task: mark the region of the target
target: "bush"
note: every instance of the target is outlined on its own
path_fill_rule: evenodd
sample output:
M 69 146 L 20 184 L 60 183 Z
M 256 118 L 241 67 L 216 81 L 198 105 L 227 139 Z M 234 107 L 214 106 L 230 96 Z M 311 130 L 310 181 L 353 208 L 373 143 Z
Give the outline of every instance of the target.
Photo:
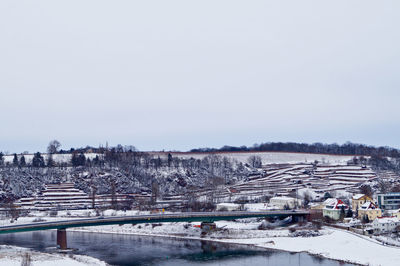
M 290 233 L 292 233 L 296 232 L 296 228 L 292 227 L 290 227 L 289 230 Z
M 56 217 L 58 215 L 58 211 L 54 210 L 53 210 L 49 212 L 49 216 L 52 217 Z
M 322 228 L 322 224 L 321 221 L 312 221 L 313 226 L 318 230 L 320 230 Z
M 324 216 L 324 221 L 327 223 L 332 223 L 332 221 L 331 217 L 327 216 Z
M 152 224 L 152 228 L 154 228 L 158 226 L 162 226 L 162 224 L 160 223 L 152 223 L 151 226 Z
M 36 218 L 31 222 L 45 222 L 46 220 L 39 217 L 37 218 Z
M 30 266 L 32 265 L 32 261 L 29 253 L 25 253 L 22 258 L 21 265 L 22 266 Z

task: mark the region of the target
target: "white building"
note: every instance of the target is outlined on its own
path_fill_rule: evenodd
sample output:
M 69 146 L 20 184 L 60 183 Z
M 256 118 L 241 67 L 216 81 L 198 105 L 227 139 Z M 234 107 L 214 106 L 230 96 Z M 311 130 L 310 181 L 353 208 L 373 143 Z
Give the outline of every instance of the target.
M 294 198 L 281 196 L 283 197 L 274 197 L 270 199 L 270 205 L 276 206 L 279 209 L 285 209 L 285 206 L 287 206 L 291 209 L 292 209 L 298 206 L 301 206 L 301 201 Z
M 400 225 L 400 222 L 398 218 L 393 216 L 394 217 L 379 217 L 374 220 L 372 224 L 375 233 L 380 233 L 393 232 L 396 228 L 396 227 Z
M 230 203 L 219 203 L 218 205 L 217 203 L 216 210 L 219 211 L 236 211 L 240 210 L 241 206 L 240 204 Z
M 345 217 L 341 217 L 342 212 L 344 211 L 344 214 L 345 216 L 349 208 L 342 200 L 334 198 L 328 198 L 324 203 L 325 207 L 323 209 L 323 217 L 328 217 L 334 220 L 338 220 Z

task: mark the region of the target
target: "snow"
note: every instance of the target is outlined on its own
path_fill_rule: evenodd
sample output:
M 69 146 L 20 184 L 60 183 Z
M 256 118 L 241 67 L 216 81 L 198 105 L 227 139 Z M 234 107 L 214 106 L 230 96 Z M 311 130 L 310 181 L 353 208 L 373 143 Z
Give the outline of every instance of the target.
M 297 229 L 296 234 L 290 232 L 289 227 L 276 227 L 266 230 L 257 230 L 262 220 L 254 218 L 234 221 L 221 221 L 215 222 L 220 230 L 211 233 L 204 238 L 200 237 L 201 229 L 195 226 L 201 224 L 197 222 L 189 223 L 182 222 L 176 223 L 125 225 L 115 225 L 67 229 L 77 231 L 118 234 L 128 234 L 171 237 L 195 239 L 203 239 L 223 242 L 254 245 L 259 247 L 297 252 L 305 252 L 333 259 L 343 260 L 355 263 L 373 265 L 398 265 L 394 262 L 400 261 L 400 250 L 394 247 L 383 246 L 375 239 L 328 227 L 323 227 L 318 233 L 311 229 L 304 231 L 309 237 L 302 237 L 301 230 Z M 34 256 L 34 265 L 72 265 L 86 265 L 75 256 L 70 260 L 60 255 L 56 255 L 40 261 Z M 0 252 L 0 265 L 20 265 L 21 252 L 5 256 Z M 137 211 L 126 212 L 110 210 L 105 210 L 104 215 L 111 216 L 124 214 L 129 215 L 138 214 Z M 266 208 L 266 204 L 261 203 L 257 204 L 246 204 L 245 208 L 254 210 Z M 30 223 L 35 217 L 21 217 L 13 224 Z M 69 211 L 69 215 L 60 211 L 59 214 L 71 216 L 86 215 L 81 211 Z M 44 217 L 47 221 L 60 220 L 65 220 L 65 217 Z M 91 265 L 104 265 L 96 262 Z M 268 224 L 275 226 L 273 222 Z M 36 217 L 41 216 L 38 212 Z
M 218 152 L 214 154 L 225 156 L 236 160 L 243 163 L 247 163 L 250 156 L 260 156 L 263 164 L 295 163 L 304 162 L 312 162 L 316 161 L 327 163 L 345 164 L 355 156 L 343 155 L 317 154 L 300 153 L 290 152 Z M 186 158 L 186 159 L 190 158 L 201 159 L 210 154 L 208 153 L 201 153 L 179 152 L 171 152 L 172 157 Z M 162 157 L 166 157 L 169 153 L 157 152 L 149 152 L 153 155 Z
M 293 252 L 304 252 L 332 259 L 341 260 L 366 265 L 383 265 L 387 266 L 396 265 L 400 258 L 400 253 L 398 248 L 382 245 L 377 241 L 364 236 L 360 236 L 349 232 L 331 228 L 323 228 L 320 232 L 321 235 L 308 237 L 293 237 L 287 229 L 257 230 L 257 228 L 260 223 L 250 219 L 246 219 L 250 221 L 235 222 L 231 221 L 224 221 L 216 222 L 218 228 L 229 231 L 228 233 L 218 232 L 204 238 L 199 238 L 200 229 L 193 226 L 201 223 L 192 223 L 185 229 L 185 223 L 165 223 L 161 226 L 151 227 L 153 226 L 139 225 L 109 226 L 75 229 L 79 231 L 110 233 L 146 235 L 151 236 L 162 236 L 195 239 L 212 240 L 212 241 L 252 245 L 264 248 L 282 250 Z
M 68 255 L 53 253 L 52 254 L 33 251 L 29 249 L 25 248 L 17 247 L 12 246 L 0 245 L 0 265 L 14 266 L 20 266 L 23 259 L 27 254 L 30 258 L 32 266 L 52 266 L 56 265 L 71 266 L 82 266 L 86 265 L 99 266 L 106 266 L 107 263 L 94 258 L 88 256 L 78 255 Z
M 364 196 L 366 195 L 363 194 L 356 194 L 351 198 L 357 200 L 363 197 Z
M 400 220 L 396 217 L 378 217 L 373 221 L 377 223 L 381 224 L 398 223 L 399 221 Z
M 369 201 L 366 202 L 359 207 L 360 209 L 365 210 L 375 209 L 377 208 L 375 204 Z
M 233 243 L 246 244 L 251 244 L 261 247 L 284 250 L 294 252 L 307 252 L 311 254 L 320 255 L 328 258 L 344 260 L 349 262 L 358 263 L 366 265 L 398 265 L 398 261 L 400 260 L 400 253 L 398 248 L 381 245 L 374 241 L 362 238 L 344 231 L 333 229 L 329 229 L 330 233 L 319 236 L 307 238 L 303 237 L 291 238 L 293 237 L 283 237 L 252 239 L 222 239 L 221 241 Z

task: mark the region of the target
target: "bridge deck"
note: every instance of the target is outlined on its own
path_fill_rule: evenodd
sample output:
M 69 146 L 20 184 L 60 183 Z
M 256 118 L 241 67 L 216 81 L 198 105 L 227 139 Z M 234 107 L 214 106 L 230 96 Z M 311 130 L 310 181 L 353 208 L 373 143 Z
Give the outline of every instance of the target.
M 96 226 L 122 224 L 156 223 L 169 222 L 211 222 L 221 220 L 230 220 L 248 218 L 279 217 L 296 216 L 305 216 L 310 213 L 307 211 L 298 210 L 296 211 L 279 211 L 257 212 L 244 212 L 240 211 L 230 212 L 193 212 L 173 214 L 158 214 L 133 216 L 115 217 L 108 217 L 106 218 L 102 217 L 87 219 L 80 219 L 38 223 L 24 224 L 0 227 L 0 234 L 21 232 L 54 229 L 63 229 L 77 227 Z

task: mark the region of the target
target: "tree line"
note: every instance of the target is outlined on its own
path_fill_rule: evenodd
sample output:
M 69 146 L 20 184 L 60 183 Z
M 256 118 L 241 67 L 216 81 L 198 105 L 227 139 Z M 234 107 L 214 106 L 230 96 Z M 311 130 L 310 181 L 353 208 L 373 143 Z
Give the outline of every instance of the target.
M 236 146 L 224 146 L 218 149 L 216 148 L 199 148 L 190 150 L 190 152 L 235 152 L 242 151 L 255 152 L 259 151 L 282 152 L 290 152 L 313 153 L 331 154 L 340 155 L 349 155 L 372 156 L 387 157 L 400 158 L 400 150 L 389 147 L 376 147 L 367 145 L 348 142 L 341 145 L 335 143 L 331 144 L 315 143 L 311 144 L 290 142 L 267 142 L 269 143 L 255 144 L 251 147 L 243 146 L 238 147 Z

